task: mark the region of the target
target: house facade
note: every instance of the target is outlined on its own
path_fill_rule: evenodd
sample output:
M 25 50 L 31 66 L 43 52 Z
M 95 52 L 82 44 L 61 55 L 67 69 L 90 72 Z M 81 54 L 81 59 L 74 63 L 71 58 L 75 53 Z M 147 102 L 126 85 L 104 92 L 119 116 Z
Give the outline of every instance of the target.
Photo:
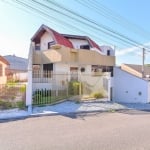
M 105 73 L 113 74 L 113 67 L 115 64 L 115 53 L 113 49 L 109 47 L 101 47 L 97 44 L 93 40 L 86 36 L 71 35 L 65 34 L 61 34 L 46 26 L 42 25 L 32 38 L 31 43 L 29 55 L 29 70 L 32 70 L 32 84 L 33 82 L 32 88 L 33 92 L 37 88 L 41 88 L 43 87 L 48 88 L 52 88 L 52 83 L 55 81 L 55 87 L 59 87 L 59 85 L 66 85 L 66 83 L 73 80 L 77 80 L 84 79 L 83 75 L 92 75 L 96 78 L 87 77 L 86 80 L 95 82 L 97 81 L 97 77 Z
M 142 66 L 140 65 L 126 64 L 122 64 L 121 67 L 115 67 L 114 70 L 114 74 L 113 93 L 113 101 L 117 102 L 132 103 L 149 103 L 150 101 L 150 67 L 146 66 L 144 66 L 144 77 L 142 77 Z
M 9 63 L 4 57 L 0 56 L 0 84 L 6 84 L 7 80 L 7 70 L 9 66 Z
M 9 64 L 8 76 L 8 80 L 11 81 L 26 82 L 27 80 L 27 61 L 28 63 L 27 59 L 13 55 L 7 55 L 3 57 L 8 61 L 10 65 Z

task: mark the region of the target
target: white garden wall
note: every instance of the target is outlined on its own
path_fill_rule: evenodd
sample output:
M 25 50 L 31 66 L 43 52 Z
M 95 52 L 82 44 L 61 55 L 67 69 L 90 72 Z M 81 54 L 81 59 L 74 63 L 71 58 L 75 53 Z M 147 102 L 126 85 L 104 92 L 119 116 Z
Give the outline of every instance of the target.
M 115 67 L 114 70 L 114 79 L 113 96 L 113 101 L 119 102 L 132 103 L 147 103 L 149 98 L 148 97 L 149 86 L 149 82 L 147 81 L 130 74 L 124 71 L 117 67 Z

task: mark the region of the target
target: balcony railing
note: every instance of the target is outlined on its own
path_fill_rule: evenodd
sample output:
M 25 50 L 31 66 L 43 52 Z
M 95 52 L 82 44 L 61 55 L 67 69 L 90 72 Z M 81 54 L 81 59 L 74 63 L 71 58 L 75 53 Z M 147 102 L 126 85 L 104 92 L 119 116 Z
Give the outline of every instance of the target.
M 33 79 L 33 83 L 47 83 L 51 82 L 52 78 L 52 71 L 41 71 L 37 70 L 39 71 L 35 70 L 37 71 L 33 71 L 32 77 Z

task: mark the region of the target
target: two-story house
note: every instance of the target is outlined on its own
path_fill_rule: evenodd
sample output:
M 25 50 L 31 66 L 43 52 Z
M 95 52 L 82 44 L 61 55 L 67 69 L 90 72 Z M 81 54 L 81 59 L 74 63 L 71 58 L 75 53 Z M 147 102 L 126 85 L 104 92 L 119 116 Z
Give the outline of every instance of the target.
M 33 36 L 31 39 L 31 42 L 29 56 L 29 67 L 30 73 L 29 77 L 32 77 L 32 81 L 33 85 L 32 87 L 33 91 L 39 88 L 46 88 L 48 89 L 65 86 L 67 82 L 74 80 L 78 81 L 82 79 L 83 83 L 88 81 L 91 85 L 99 80 L 98 78 L 104 73 L 109 72 L 112 76 L 113 72 L 113 67 L 115 64 L 115 54 L 114 50 L 110 47 L 106 46 L 100 46 L 95 42 L 87 36 L 71 35 L 65 34 L 61 34 L 55 31 L 46 25 L 42 25 Z M 32 76 L 30 75 L 32 71 Z M 53 83 L 54 83 L 55 81 L 55 87 Z M 85 75 L 84 77 L 81 75 Z

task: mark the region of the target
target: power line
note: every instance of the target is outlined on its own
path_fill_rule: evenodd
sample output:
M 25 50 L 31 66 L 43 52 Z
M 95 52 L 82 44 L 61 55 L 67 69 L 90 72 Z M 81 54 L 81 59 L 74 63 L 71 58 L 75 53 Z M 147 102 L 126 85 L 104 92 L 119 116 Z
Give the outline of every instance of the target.
M 80 0 L 75 0 L 82 5 L 86 6 L 87 8 L 93 10 L 91 11 L 95 11 L 102 16 L 109 19 L 110 20 L 111 20 L 116 23 L 121 25 L 121 27 L 123 27 L 135 33 L 136 34 L 142 35 L 145 39 L 146 36 L 149 40 L 150 36 L 150 33 L 139 26 L 131 22 L 124 17 L 119 14 L 118 14 L 112 10 L 108 8 L 99 1 L 98 2 L 95 0 L 96 1 L 90 0 L 85 0 L 87 1 L 83 0 L 82 1 Z
M 89 22 L 94 24 L 95 26 L 96 24 L 96 27 L 92 26 L 94 28 L 101 31 L 102 32 L 107 33 L 105 34 L 109 34 L 109 35 L 124 41 L 140 48 L 144 47 L 143 46 L 145 47 L 145 46 L 138 42 L 124 35 L 113 30 L 112 29 L 101 24 L 99 24 L 92 20 L 80 15 L 81 14 L 78 14 L 69 9 L 66 8 L 59 4 L 55 2 L 50 0 L 51 1 L 46 0 L 50 3 L 53 4 L 57 7 L 59 7 L 69 12 L 69 13 L 73 13 L 72 14 L 77 16 Z M 101 30 L 100 27 L 105 30 L 107 31 L 105 31 Z M 78 21 L 80 20 L 75 19 Z M 57 12 L 59 11 L 57 10 L 56 10 Z M 110 31 L 109 32 L 109 33 L 106 32 Z M 149 49 L 150 48 L 146 47 L 147 48 Z M 52 7 L 51 9 L 53 9 Z M 117 37 L 118 36 L 120 37 Z M 128 41 L 125 41 L 126 40 Z
M 43 14 L 46 18 L 50 18 L 54 20 L 60 24 L 63 25 L 67 25 L 64 27 L 69 26 L 74 29 L 83 33 L 87 33 L 88 32 L 84 32 L 78 28 L 76 28 L 76 27 L 71 25 L 71 24 L 66 23 L 65 21 L 60 21 L 62 20 L 58 19 L 51 15 L 47 15 L 49 14 L 43 12 L 40 7 L 40 9 L 39 9 L 36 7 L 37 8 L 33 7 L 31 6 L 33 5 L 22 3 L 24 2 L 16 1 L 16 3 L 22 5 L 22 6 L 31 10 L 37 12 L 41 15 L 43 16 Z M 91 36 L 93 36 L 100 39 L 102 42 L 103 40 L 98 37 L 94 35 Z M 106 43 L 109 43 L 105 41 L 103 41 Z M 111 45 L 113 45 L 112 42 Z
M 115 35 L 111 33 L 108 33 L 108 30 L 104 31 L 101 29 L 99 29 L 99 25 L 96 23 L 92 21 L 88 21 L 90 20 L 86 18 L 69 10 L 70 14 L 71 13 L 74 15 L 91 23 L 94 23 L 96 26 L 93 26 L 93 24 L 92 25 L 86 22 L 84 22 L 78 18 L 73 17 L 64 13 L 59 10 L 57 10 L 51 7 L 45 6 L 45 4 L 34 1 L 35 0 L 31 1 L 34 3 L 25 3 L 18 0 L 18 1 L 16 0 L 17 3 L 25 7 L 26 8 L 33 10 L 39 13 L 41 14 L 39 15 L 43 15 L 47 18 L 51 18 L 56 21 L 60 23 L 63 23 L 65 25 L 69 25 L 69 26 L 74 28 L 74 29 L 79 30 L 79 28 L 76 28 L 70 24 L 67 23 L 61 20 L 49 15 L 46 12 L 45 14 L 45 8 L 50 9 L 58 13 L 59 15 L 60 13 L 72 19 L 73 19 L 78 22 L 80 21 L 83 24 L 87 26 L 89 26 L 93 29 L 99 31 L 99 30 L 104 33 L 105 33 L 111 37 L 118 39 L 121 41 L 122 41 L 127 44 L 127 43 L 131 45 L 133 45 L 137 47 L 141 48 L 140 43 L 136 43 L 136 41 L 129 39 L 128 39 L 124 36 L 120 35 L 120 37 L 117 37 L 119 36 L 115 34 Z M 35 2 L 39 4 L 37 5 L 43 6 L 42 10 L 43 10 L 43 7 L 44 9 L 44 13 L 43 11 L 42 12 L 40 7 L 40 10 L 36 7 L 36 8 L 31 6 L 33 5 L 34 7 L 35 3 Z M 62 9 L 64 9 L 64 7 L 61 6 Z M 68 11 L 68 9 L 65 8 L 66 11 Z M 57 3 L 54 2 L 55 6 Z M 48 3 L 50 3 L 49 1 Z M 83 32 L 82 30 L 81 32 Z M 130 40 L 132 41 L 129 41 Z

